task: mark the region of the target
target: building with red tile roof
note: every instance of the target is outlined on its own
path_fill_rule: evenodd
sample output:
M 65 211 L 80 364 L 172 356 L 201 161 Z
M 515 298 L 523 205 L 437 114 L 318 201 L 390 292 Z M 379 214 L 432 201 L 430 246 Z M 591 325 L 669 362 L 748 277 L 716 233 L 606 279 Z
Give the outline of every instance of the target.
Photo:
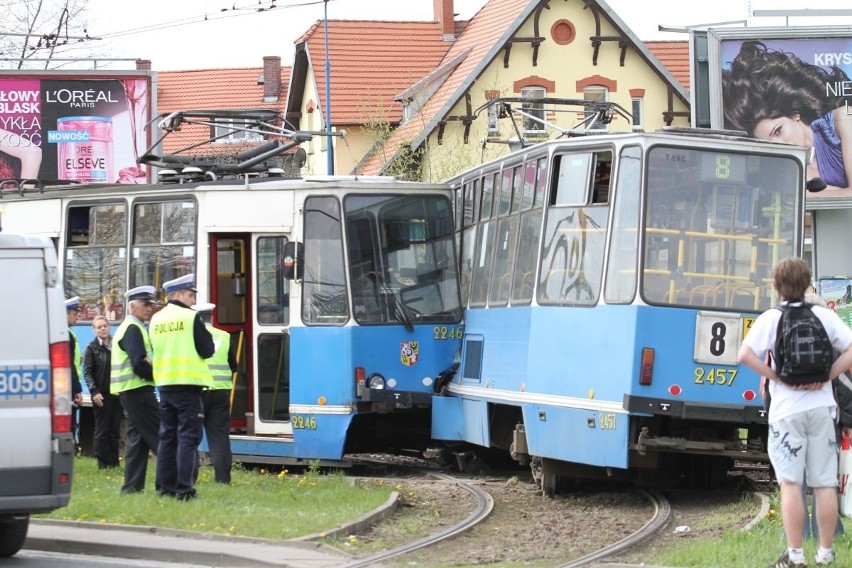
M 670 40 L 668 41 L 645 41 L 644 44 L 673 75 L 686 90 L 690 90 L 690 53 L 689 42 L 685 40 Z
M 298 40 L 287 109 L 288 120 L 306 130 L 326 130 L 325 114 L 329 114 L 332 129 L 347 129 L 347 140 L 334 139 L 334 173 L 358 172 L 372 174 L 394 171 L 393 160 L 403 160 L 420 171 L 407 175 L 437 182 L 507 147 L 483 149 L 479 141 L 509 136 L 506 126 L 501 134 L 486 127 L 486 116 L 475 111 L 492 98 L 544 93 L 552 97 L 610 101 L 637 115 L 636 120 L 614 121 L 607 129 L 657 128 L 668 124 L 689 125 L 688 96 L 683 81 L 643 44 L 602 0 L 568 0 L 558 3 L 535 0 L 489 0 L 468 23 L 453 22 L 453 0 L 433 0 L 434 22 L 328 22 L 331 77 L 330 114 L 325 100 L 325 34 L 320 21 Z M 308 171 L 326 173 L 328 139 L 324 137 L 309 143 Z M 548 107 L 547 120 L 565 129 L 577 115 L 559 116 Z
M 286 89 L 290 79 L 290 67 L 281 66 L 281 58 L 277 56 L 266 56 L 261 67 L 184 70 L 180 71 L 163 71 L 157 73 L 157 110 L 161 117 L 177 111 L 204 110 L 266 109 L 282 116 L 286 99 Z M 189 124 L 163 138 L 162 153 L 173 153 L 181 149 L 200 144 L 182 153 L 192 155 L 231 154 L 257 146 L 265 140 L 259 135 L 253 136 L 235 131 L 211 144 L 201 144 L 216 133 L 217 127 Z M 229 132 L 225 123 L 218 129 L 220 134 Z

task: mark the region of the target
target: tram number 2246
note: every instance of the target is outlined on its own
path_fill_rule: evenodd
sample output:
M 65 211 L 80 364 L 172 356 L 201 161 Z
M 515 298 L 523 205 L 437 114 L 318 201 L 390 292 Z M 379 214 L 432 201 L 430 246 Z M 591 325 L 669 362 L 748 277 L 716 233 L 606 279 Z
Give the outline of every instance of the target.
M 712 365 L 712 367 L 696 366 L 695 371 L 695 384 L 711 384 L 732 386 L 737 373 L 737 369 L 723 369 L 715 366 L 721 365 L 735 367 L 737 363 L 737 355 L 742 339 L 756 318 L 709 312 L 698 312 L 696 320 L 696 329 L 694 349 L 694 359 L 696 363 Z

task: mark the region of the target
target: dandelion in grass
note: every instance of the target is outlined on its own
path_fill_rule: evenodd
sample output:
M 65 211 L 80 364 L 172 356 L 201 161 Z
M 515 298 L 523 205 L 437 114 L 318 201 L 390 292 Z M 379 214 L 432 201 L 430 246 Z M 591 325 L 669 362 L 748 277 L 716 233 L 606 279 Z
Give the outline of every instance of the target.
M 277 475 L 278 479 L 283 479 L 287 476 L 288 472 L 288 470 L 286 469 L 284 469 Z
M 236 527 L 232 525 L 228 528 L 228 532 L 232 534 L 235 533 L 236 529 Z

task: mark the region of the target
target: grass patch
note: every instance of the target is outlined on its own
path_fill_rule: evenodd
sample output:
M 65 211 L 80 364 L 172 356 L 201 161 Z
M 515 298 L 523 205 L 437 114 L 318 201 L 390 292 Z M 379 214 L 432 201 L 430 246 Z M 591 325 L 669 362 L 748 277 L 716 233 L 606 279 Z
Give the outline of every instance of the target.
M 145 491 L 139 494 L 122 495 L 123 469 L 99 470 L 95 458 L 80 457 L 75 460 L 70 506 L 36 517 L 43 518 L 113 524 L 152 526 L 238 536 L 280 539 L 288 539 L 328 530 L 369 512 L 386 502 L 393 488 L 378 486 L 359 487 L 351 485 L 342 473 L 321 474 L 317 467 L 312 467 L 297 475 L 281 470 L 233 468 L 231 485 L 214 483 L 212 467 L 201 467 L 196 487 L 199 498 L 188 502 L 157 496 L 154 490 L 155 470 L 153 461 L 149 464 Z
M 725 530 L 719 538 L 699 539 L 691 541 L 684 541 L 683 545 L 646 561 L 651 564 L 675 567 L 716 568 L 720 566 L 764 566 L 776 561 L 787 546 L 780 514 L 779 495 L 777 489 L 771 500 L 770 512 L 753 530 L 746 532 L 736 529 Z M 838 558 L 838 565 L 843 566 L 852 559 L 852 522 L 844 517 L 843 522 L 845 534 L 835 538 L 834 549 Z M 697 529 L 711 529 L 715 526 L 730 526 L 730 517 L 723 507 L 715 514 L 702 521 L 701 527 L 692 527 L 694 532 Z M 804 546 L 806 557 L 811 565 L 819 544 L 813 539 L 807 539 Z M 738 504 L 732 504 L 730 514 L 735 515 Z

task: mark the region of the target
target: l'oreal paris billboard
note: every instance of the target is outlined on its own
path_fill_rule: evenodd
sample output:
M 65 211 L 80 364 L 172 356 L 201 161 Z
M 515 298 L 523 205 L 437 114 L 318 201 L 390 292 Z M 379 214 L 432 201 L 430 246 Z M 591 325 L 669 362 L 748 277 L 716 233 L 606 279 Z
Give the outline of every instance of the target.
M 68 180 L 83 183 L 145 183 L 148 179 L 147 168 L 137 163 L 137 158 L 147 149 L 148 141 L 145 126 L 150 122 L 152 89 L 151 76 L 147 73 L 50 75 L 48 71 L 39 75 L 6 73 L 0 74 L 0 179 L 38 179 L 46 181 Z
M 852 198 L 852 59 L 852 28 L 758 28 L 712 29 L 707 31 L 711 127 L 745 131 L 751 137 L 800 145 L 813 148 L 815 157 L 808 169 L 808 178 L 821 177 L 829 186 L 824 192 L 808 195 L 809 202 L 835 198 Z

